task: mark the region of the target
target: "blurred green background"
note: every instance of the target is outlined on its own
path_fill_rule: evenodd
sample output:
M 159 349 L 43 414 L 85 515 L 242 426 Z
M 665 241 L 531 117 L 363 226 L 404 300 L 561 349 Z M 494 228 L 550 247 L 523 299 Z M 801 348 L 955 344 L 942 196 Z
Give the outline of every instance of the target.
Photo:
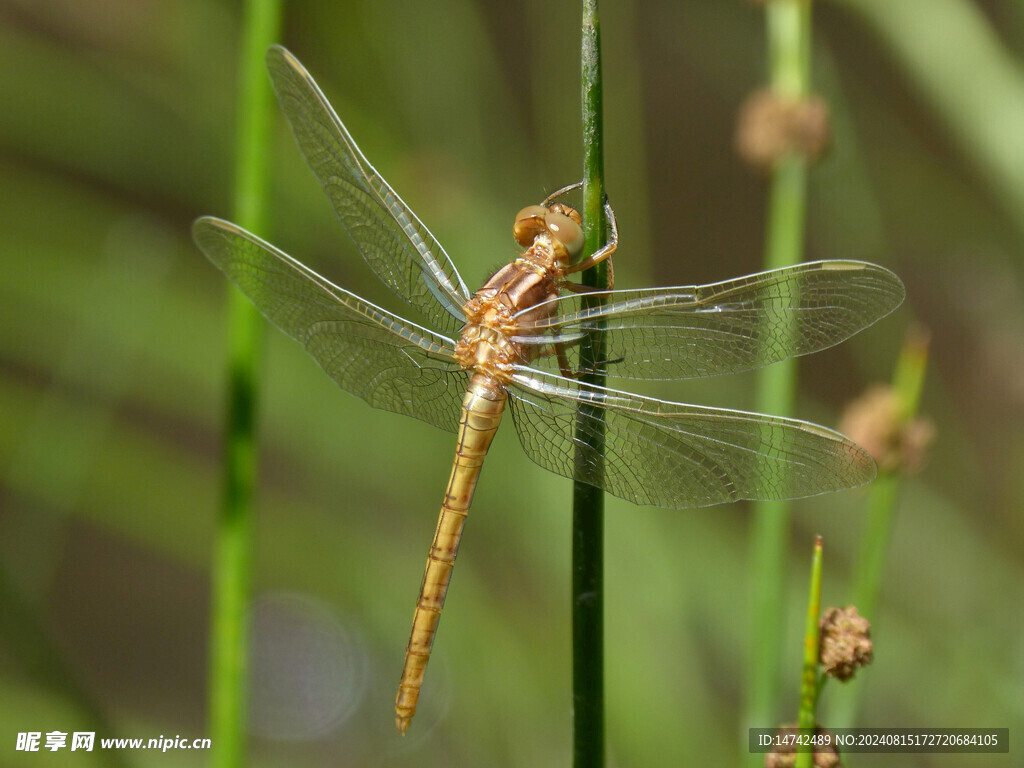
M 100 737 L 205 736 L 209 566 L 218 501 L 225 376 L 225 281 L 189 241 L 189 222 L 199 214 L 229 215 L 239 6 L 204 0 L 0 0 L 0 724 L 0 764 L 112 765 L 111 753 L 14 753 L 17 731 L 97 730 Z M 932 329 L 932 357 L 922 407 L 938 431 L 929 465 L 904 484 L 874 635 L 876 662 L 864 675 L 860 723 L 878 726 L 1008 726 L 1018 740 L 1011 756 L 858 756 L 855 765 L 1011 765 L 1024 720 L 1022 509 L 1024 504 L 1024 8 L 1011 0 L 834 0 L 815 4 L 814 81 L 833 109 L 834 147 L 811 177 L 807 258 L 864 258 L 889 266 L 904 278 L 909 298 L 899 312 L 846 344 L 802 361 L 799 416 L 834 426 L 841 408 L 872 382 L 888 380 L 905 331 L 916 320 Z M 394 733 L 392 706 L 415 597 L 453 452 L 452 436 L 341 394 L 296 343 L 271 332 L 261 396 L 262 463 L 257 533 L 252 765 L 566 765 L 570 759 L 569 484 L 525 459 L 510 428 L 502 429 L 483 472 L 418 713 L 405 740 Z M 580 177 L 578 11 L 576 3 L 354 2 L 288 2 L 284 39 L 318 81 L 367 155 L 448 249 L 471 287 L 516 253 L 510 229 L 515 210 Z M 606 2 L 603 13 L 608 190 L 618 216 L 617 288 L 709 282 L 760 270 L 766 185 L 735 156 L 732 133 L 739 104 L 765 80 L 764 14 L 744 2 Z M 680 511 L 638 508 L 609 497 L 607 519 L 608 728 L 610 765 L 734 765 L 741 757 L 743 683 L 750 647 L 747 505 Z M 358 259 L 279 117 L 276 131 L 270 240 L 344 286 L 394 310 L 402 309 Z M 848 602 L 866 492 L 860 489 L 799 502 L 791 542 L 788 687 L 778 719 L 795 719 L 805 584 L 813 535 L 825 536 L 825 605 Z M 653 385 L 644 394 L 750 409 L 753 375 L 698 383 Z M 120 765 L 205 765 L 209 753 L 121 753 Z

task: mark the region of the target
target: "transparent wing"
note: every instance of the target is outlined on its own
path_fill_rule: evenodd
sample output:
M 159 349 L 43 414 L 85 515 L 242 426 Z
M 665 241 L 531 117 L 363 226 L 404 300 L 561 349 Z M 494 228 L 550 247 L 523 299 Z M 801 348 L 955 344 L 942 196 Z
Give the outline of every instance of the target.
M 207 257 L 226 274 L 273 324 L 303 344 L 331 378 L 344 389 L 379 408 L 418 418 L 448 431 L 456 431 L 467 376 L 453 359 L 453 341 L 410 323 L 338 287 L 279 250 L 236 225 L 216 218 L 202 217 L 193 224 L 193 238 Z
M 310 75 L 296 58 L 282 47 L 274 46 L 268 50 L 267 61 L 273 86 L 299 146 L 309 166 L 321 183 L 339 219 L 360 250 L 364 258 L 380 279 L 439 329 L 450 334 L 457 333 L 466 320 L 461 308 L 470 295 L 457 270 L 441 246 L 411 210 L 368 162 Z
M 512 415 L 522 446 L 532 461 L 553 472 L 588 483 L 631 502 L 673 508 L 697 507 L 744 499 L 774 499 L 797 498 L 860 485 L 875 477 L 875 464 L 866 450 L 834 431 L 798 420 L 666 402 L 590 385 L 523 368 L 509 388 Z M 580 461 L 575 452 L 582 439 L 575 433 L 579 403 L 582 408 L 583 443 L 594 446 L 598 423 L 585 406 L 598 410 L 606 425 L 603 466 L 592 458 Z
M 516 339 L 521 342 L 548 348 L 536 360 L 543 367 L 555 368 L 558 359 L 549 352 L 556 341 L 565 345 L 571 368 L 578 370 L 578 341 L 587 331 L 601 335 L 604 343 L 604 364 L 609 375 L 632 379 L 670 379 L 698 377 L 751 370 L 789 357 L 820 351 L 846 339 L 893 311 L 903 300 L 906 291 L 898 277 L 883 267 L 859 261 L 819 261 L 756 274 L 712 285 L 603 292 L 608 302 L 595 308 L 584 308 L 582 295 L 565 295 L 549 302 L 557 306 L 553 315 Z

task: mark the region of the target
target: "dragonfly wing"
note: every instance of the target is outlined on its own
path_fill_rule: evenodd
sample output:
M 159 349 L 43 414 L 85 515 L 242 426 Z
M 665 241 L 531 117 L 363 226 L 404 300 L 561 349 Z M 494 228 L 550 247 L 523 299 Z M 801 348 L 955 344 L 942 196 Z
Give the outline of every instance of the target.
M 522 445 L 529 458 L 552 472 L 587 483 L 633 503 L 675 508 L 697 507 L 744 499 L 777 499 L 798 498 L 860 485 L 875 477 L 875 465 L 867 451 L 835 431 L 798 420 L 661 401 L 573 381 L 523 367 L 509 386 L 512 416 Z M 576 454 L 579 443 L 597 444 L 600 417 L 605 430 L 603 460 Z M 582 433 L 576 433 L 579 419 Z
M 606 303 L 587 309 L 581 295 L 566 295 L 553 300 L 558 305 L 554 313 L 517 340 L 551 347 L 556 341 L 565 346 L 571 365 L 578 367 L 577 341 L 584 333 L 598 333 L 604 345 L 604 366 L 609 375 L 632 379 L 668 379 L 691 378 L 750 370 L 790 357 L 819 351 L 841 342 L 893 311 L 903 300 L 906 291 L 898 277 L 883 267 L 859 261 L 819 261 L 747 276 L 711 285 L 605 292 Z M 548 354 L 536 358 L 553 368 L 558 358 Z
M 454 360 L 452 340 L 410 323 L 333 284 L 265 241 L 229 222 L 205 216 L 193 224 L 194 239 L 206 256 L 227 275 L 271 322 L 304 345 L 326 372 L 343 388 L 379 408 L 412 416 L 454 433 L 457 427 L 467 376 Z
M 424 225 L 366 159 L 311 76 L 297 59 L 279 45 L 268 50 L 267 61 L 273 86 L 299 146 L 311 169 L 321 183 L 339 219 L 372 269 L 389 287 L 443 332 L 456 334 L 466 320 L 461 308 L 470 296 L 465 284 L 445 251 Z

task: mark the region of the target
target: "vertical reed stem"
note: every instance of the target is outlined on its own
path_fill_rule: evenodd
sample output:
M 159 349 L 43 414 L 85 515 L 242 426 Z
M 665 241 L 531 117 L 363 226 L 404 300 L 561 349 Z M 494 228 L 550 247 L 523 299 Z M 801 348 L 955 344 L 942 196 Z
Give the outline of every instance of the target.
M 765 501 L 754 504 L 752 568 L 752 630 L 753 646 L 747 685 L 747 723 L 752 726 L 765 727 L 775 722 L 777 703 L 784 606 L 785 553 L 789 518 L 789 503 L 781 501 Z M 764 268 L 774 269 L 799 263 L 803 257 L 807 164 L 803 156 L 794 153 L 778 161 L 772 175 L 769 197 Z M 769 49 L 771 88 L 777 95 L 791 99 L 803 98 L 809 90 L 810 49 L 810 3 L 806 0 L 775 0 L 765 4 Z M 782 416 L 792 414 L 796 389 L 796 362 L 787 360 L 758 371 L 756 410 Z M 750 755 L 750 765 L 755 764 L 760 756 Z
M 822 539 L 819 535 L 815 541 L 813 553 L 811 579 L 806 618 L 804 642 L 804 654 L 801 679 L 801 693 L 798 717 L 798 726 L 800 734 L 814 734 L 816 723 L 816 712 L 820 688 L 818 671 L 819 665 L 822 563 Z M 813 745 L 799 745 L 795 764 L 796 768 L 810 768 L 814 751 Z
M 573 688 L 574 768 L 602 768 L 605 760 L 603 634 L 603 491 L 577 480 L 574 484 L 572 550 Z M 586 238 L 584 256 L 595 252 L 603 245 L 606 229 L 604 210 L 602 93 L 600 53 L 600 33 L 597 0 L 584 0 L 582 31 L 582 102 L 584 158 L 584 219 Z M 603 429 L 596 430 L 594 424 L 603 425 L 598 411 L 581 404 L 577 434 L 582 444 L 577 448 L 577 462 L 600 464 L 603 460 Z M 580 362 L 582 370 L 593 370 L 597 361 L 603 359 L 598 337 L 587 337 L 582 341 Z M 607 288 L 607 269 L 604 263 L 582 274 L 582 283 Z M 605 381 L 602 373 L 583 376 L 584 381 L 600 385 Z M 596 300 L 584 297 L 584 305 L 592 305 Z
M 253 306 L 234 286 L 229 288 L 229 354 L 228 417 L 224 464 L 224 497 L 215 546 L 212 573 L 209 702 L 209 726 L 214 748 L 214 763 L 222 768 L 235 768 L 245 763 L 249 650 L 248 606 L 251 586 L 252 514 L 257 467 L 255 428 L 256 382 L 266 325 Z M 280 32 L 281 0 L 246 0 L 244 12 L 239 80 L 233 218 L 243 227 L 263 234 L 267 230 L 265 198 L 269 171 L 269 134 L 272 98 L 264 64 L 264 53 Z
M 859 613 L 875 625 L 877 621 L 877 609 L 884 571 L 887 561 L 903 472 L 895 468 L 888 469 L 882 468 L 869 490 L 866 515 L 859 553 L 854 571 L 853 604 L 857 606 Z M 921 396 L 927 367 L 929 342 L 927 333 L 922 328 L 912 328 L 902 348 L 893 378 L 892 388 L 898 403 L 897 417 L 901 428 L 916 417 Z M 833 727 L 854 727 L 863 681 L 860 677 L 855 677 L 836 690 L 831 702 L 829 722 Z

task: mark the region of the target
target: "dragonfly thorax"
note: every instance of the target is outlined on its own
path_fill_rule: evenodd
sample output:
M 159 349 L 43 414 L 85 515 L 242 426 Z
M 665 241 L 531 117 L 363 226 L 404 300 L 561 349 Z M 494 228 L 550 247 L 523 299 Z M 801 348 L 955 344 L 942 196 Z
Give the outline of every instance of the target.
M 514 365 L 522 360 L 518 346 L 500 329 L 472 322 L 466 325 L 455 348 L 455 357 L 464 369 L 471 370 L 484 374 L 503 385 L 511 380 Z
M 496 271 L 463 307 L 467 321 L 455 350 L 455 357 L 463 367 L 485 373 L 506 384 L 511 378 L 513 365 L 528 361 L 530 356 L 512 338 L 518 335 L 530 335 L 532 325 L 552 315 L 552 301 L 559 296 L 561 269 L 557 262 L 560 256 L 567 256 L 566 248 L 545 232 L 536 236 L 533 245 L 516 260 Z

